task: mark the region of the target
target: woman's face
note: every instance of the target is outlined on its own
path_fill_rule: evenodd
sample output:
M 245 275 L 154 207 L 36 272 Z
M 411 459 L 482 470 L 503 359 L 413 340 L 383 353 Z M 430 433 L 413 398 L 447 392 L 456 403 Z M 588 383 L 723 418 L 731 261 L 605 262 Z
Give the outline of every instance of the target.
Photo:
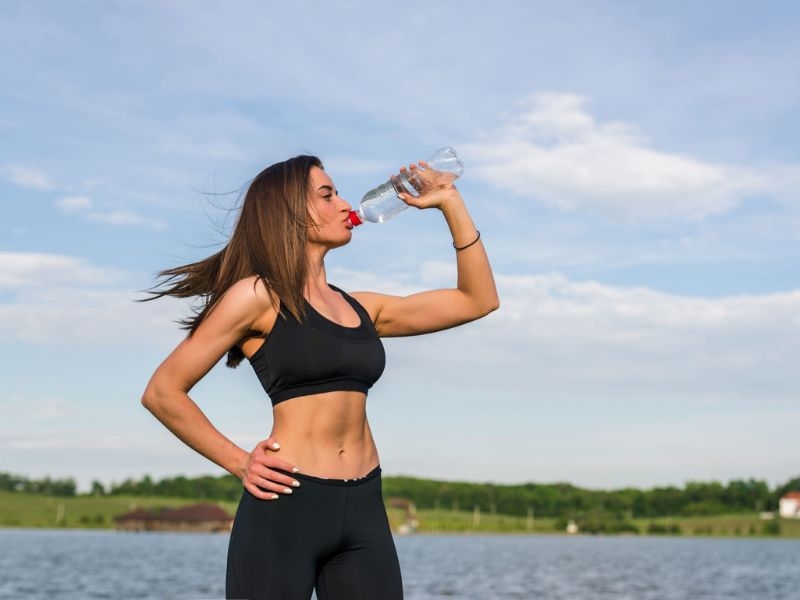
M 340 246 L 349 242 L 352 236 L 351 231 L 353 227 L 348 218 L 351 208 L 348 202 L 340 197 L 330 177 L 321 169 L 313 166 L 310 172 L 310 181 L 308 203 L 309 212 L 313 223 L 308 229 L 308 242 L 317 242 L 331 248 Z

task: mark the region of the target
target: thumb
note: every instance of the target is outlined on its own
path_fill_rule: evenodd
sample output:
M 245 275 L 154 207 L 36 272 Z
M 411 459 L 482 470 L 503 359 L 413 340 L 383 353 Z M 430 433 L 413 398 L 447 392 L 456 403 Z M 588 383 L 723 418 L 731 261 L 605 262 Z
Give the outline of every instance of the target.
M 272 452 L 277 452 L 280 448 L 280 444 L 271 436 L 266 439 L 259 442 L 257 446 L 261 450 L 266 453 L 271 451 Z

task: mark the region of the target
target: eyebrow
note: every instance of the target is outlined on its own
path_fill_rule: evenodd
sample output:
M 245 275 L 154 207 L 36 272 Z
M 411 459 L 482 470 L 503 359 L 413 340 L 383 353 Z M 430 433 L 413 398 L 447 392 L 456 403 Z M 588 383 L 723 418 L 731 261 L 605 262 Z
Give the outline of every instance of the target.
M 333 192 L 335 191 L 333 187 L 328 185 L 323 185 L 318 188 L 318 191 L 323 190 Z

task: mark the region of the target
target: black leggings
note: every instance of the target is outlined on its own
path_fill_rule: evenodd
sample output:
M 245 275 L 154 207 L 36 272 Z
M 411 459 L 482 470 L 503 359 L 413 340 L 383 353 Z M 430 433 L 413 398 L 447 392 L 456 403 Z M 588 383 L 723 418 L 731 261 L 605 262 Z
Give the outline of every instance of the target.
M 260 500 L 245 490 L 238 507 L 229 543 L 226 588 L 226 598 L 258 600 L 309 600 L 315 588 L 318 600 L 401 600 L 403 594 L 398 560 L 382 498 L 380 466 L 365 476 L 354 480 L 324 479 L 301 474 L 292 475 L 302 484 L 289 496 L 282 495 L 276 500 Z

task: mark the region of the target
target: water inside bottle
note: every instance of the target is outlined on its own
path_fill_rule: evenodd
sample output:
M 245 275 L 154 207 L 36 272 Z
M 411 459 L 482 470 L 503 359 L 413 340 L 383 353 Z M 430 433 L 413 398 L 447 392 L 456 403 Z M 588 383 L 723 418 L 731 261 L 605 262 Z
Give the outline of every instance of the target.
M 398 196 L 395 186 L 390 180 L 366 193 L 361 202 L 358 212 L 363 215 L 363 219 L 375 223 L 382 223 L 408 207 Z

